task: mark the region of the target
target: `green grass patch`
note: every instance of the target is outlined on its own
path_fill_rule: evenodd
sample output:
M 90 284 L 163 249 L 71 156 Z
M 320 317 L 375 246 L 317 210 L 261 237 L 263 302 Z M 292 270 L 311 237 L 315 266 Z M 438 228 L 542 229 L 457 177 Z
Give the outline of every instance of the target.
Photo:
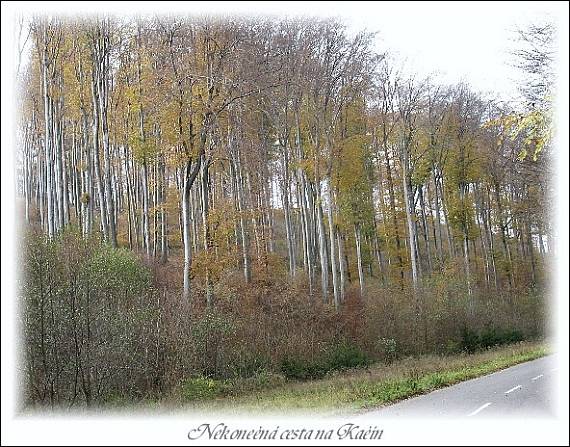
M 365 408 L 380 406 L 494 372 L 523 362 L 533 360 L 548 354 L 547 347 L 539 343 L 519 343 L 470 354 L 465 353 L 449 356 L 426 356 L 399 360 L 390 365 L 378 364 L 366 368 L 337 373 L 324 379 L 301 382 L 297 381 L 289 381 L 270 389 L 260 389 L 249 393 L 245 389 L 240 395 L 230 395 L 214 401 L 204 401 L 196 404 L 196 408 L 215 410 L 231 410 L 235 412 L 279 412 L 291 410 L 321 410 L 326 412 L 343 413 Z

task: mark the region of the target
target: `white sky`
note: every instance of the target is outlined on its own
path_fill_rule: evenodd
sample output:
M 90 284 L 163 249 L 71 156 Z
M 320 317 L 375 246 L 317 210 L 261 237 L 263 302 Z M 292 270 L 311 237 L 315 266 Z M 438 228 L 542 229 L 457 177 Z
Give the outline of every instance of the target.
M 515 44 L 516 30 L 530 23 L 541 23 L 547 19 L 555 21 L 564 17 L 566 22 L 559 24 L 567 29 L 568 3 L 562 2 L 314 2 L 162 2 L 68 2 L 18 2 L 16 9 L 30 13 L 43 12 L 57 12 L 65 14 L 113 12 L 118 14 L 179 12 L 187 14 L 205 12 L 228 14 L 234 13 L 247 15 L 258 14 L 313 15 L 340 17 L 355 31 L 365 29 L 378 32 L 378 51 L 388 50 L 404 63 L 406 71 L 415 73 L 420 76 L 435 75 L 443 83 L 467 82 L 475 89 L 482 92 L 494 92 L 502 99 L 509 99 L 517 96 L 516 81 L 519 72 L 509 65 L 512 61 L 510 53 Z
M 390 49 L 404 59 L 408 68 L 420 75 L 436 74 L 445 82 L 465 81 L 481 92 L 496 92 L 505 99 L 516 94 L 516 78 L 520 73 L 510 65 L 513 60 L 510 54 L 516 43 L 516 30 L 532 23 L 541 23 L 548 19 L 556 21 L 559 13 L 568 7 L 556 2 L 513 2 L 479 3 L 422 2 L 411 4 L 390 2 L 390 4 L 380 3 L 366 15 L 359 8 L 348 8 L 342 13 L 356 26 L 379 31 L 380 39 L 379 47 Z

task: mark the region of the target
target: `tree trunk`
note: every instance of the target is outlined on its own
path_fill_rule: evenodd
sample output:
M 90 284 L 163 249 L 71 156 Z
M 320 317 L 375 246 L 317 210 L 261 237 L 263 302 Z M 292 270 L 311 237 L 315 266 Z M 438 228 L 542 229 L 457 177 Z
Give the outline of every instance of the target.
M 55 210 L 53 196 L 54 188 L 52 180 L 52 141 L 51 105 L 51 100 L 49 95 L 48 76 L 48 37 L 46 24 L 44 27 L 42 46 L 44 46 L 43 50 L 41 67 L 42 71 L 42 81 L 44 105 L 44 125 L 45 123 L 44 136 L 45 166 L 46 189 L 45 190 L 47 201 L 47 222 L 48 238 L 53 238 L 55 231 Z
M 202 157 L 200 157 L 192 167 L 192 160 L 186 162 L 183 180 L 182 193 L 182 228 L 184 255 L 183 282 L 183 297 L 186 301 L 190 301 L 191 297 L 191 287 L 190 276 L 192 260 L 192 250 L 190 230 L 190 195 L 191 189 L 200 168 Z
M 320 200 L 316 203 L 317 211 L 317 216 L 319 235 L 319 249 L 321 272 L 321 286 L 323 298 L 323 302 L 327 303 L 328 301 L 329 274 L 327 252 L 327 247 L 324 224 L 324 218 L 322 210 L 322 201 Z
M 402 166 L 403 173 L 402 173 L 404 196 L 406 211 L 406 218 L 408 229 L 408 244 L 409 248 L 412 273 L 412 282 L 415 294 L 417 294 L 418 284 L 418 269 L 417 264 L 416 241 L 417 237 L 416 232 L 416 228 L 412 214 L 415 214 L 412 208 L 413 199 L 410 196 L 410 190 L 408 166 L 408 157 L 406 149 L 405 151 Z
M 364 293 L 364 277 L 362 263 L 361 240 L 361 233 L 360 226 L 357 222 L 354 226 L 356 246 L 357 265 L 358 269 L 359 280 L 360 292 L 360 296 L 362 297 Z
M 97 69 L 94 65 L 93 70 L 92 88 L 93 100 L 93 120 L 92 124 L 93 140 L 93 149 L 94 171 L 98 191 L 101 226 L 104 239 L 109 241 L 109 233 L 107 205 L 101 170 L 101 167 L 99 151 L 99 116 L 98 95 L 96 85 L 98 75 L 96 73 Z
M 327 217 L 329 230 L 330 260 L 332 274 L 333 292 L 334 304 L 337 311 L 340 307 L 340 299 L 338 279 L 337 265 L 336 261 L 337 255 L 335 247 L 335 228 L 333 216 L 333 197 L 331 183 L 329 178 L 327 178 L 326 182 L 327 200 L 328 198 L 327 209 Z
M 388 186 L 390 205 L 392 217 L 392 221 L 396 243 L 396 249 L 397 253 L 398 265 L 400 272 L 400 278 L 403 283 L 404 276 L 404 271 L 402 253 L 398 222 L 395 198 L 394 184 L 393 180 L 392 171 L 390 160 L 387 147 L 385 145 L 384 149 L 384 153 L 386 165 L 386 172 L 387 176 Z

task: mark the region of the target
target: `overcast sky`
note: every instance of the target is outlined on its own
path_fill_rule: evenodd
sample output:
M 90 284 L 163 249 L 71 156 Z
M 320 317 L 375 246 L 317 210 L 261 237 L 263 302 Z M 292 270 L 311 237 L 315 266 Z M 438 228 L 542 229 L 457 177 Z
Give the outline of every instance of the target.
M 406 66 L 421 75 L 437 73 L 444 82 L 466 81 L 479 91 L 495 91 L 505 99 L 516 94 L 516 78 L 520 73 L 511 65 L 513 60 L 510 53 L 516 44 L 516 30 L 531 23 L 543 23 L 547 20 L 557 21 L 557 13 L 561 10 L 560 5 L 546 2 L 473 4 L 444 3 L 433 4 L 422 3 L 413 5 L 403 4 L 378 5 L 369 13 L 348 8 L 342 14 L 355 26 L 379 31 L 379 46 L 388 48 L 406 61 Z

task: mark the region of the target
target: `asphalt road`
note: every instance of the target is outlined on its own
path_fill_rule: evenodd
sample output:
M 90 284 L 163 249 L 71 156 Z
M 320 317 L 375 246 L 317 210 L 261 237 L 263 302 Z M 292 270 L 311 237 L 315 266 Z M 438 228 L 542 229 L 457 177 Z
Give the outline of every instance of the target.
M 520 364 L 492 374 L 468 381 L 424 395 L 406 400 L 399 403 L 366 413 L 366 417 L 441 417 L 502 417 L 541 416 L 546 417 L 554 415 L 554 387 L 556 364 L 554 356 L 548 356 L 536 360 Z

